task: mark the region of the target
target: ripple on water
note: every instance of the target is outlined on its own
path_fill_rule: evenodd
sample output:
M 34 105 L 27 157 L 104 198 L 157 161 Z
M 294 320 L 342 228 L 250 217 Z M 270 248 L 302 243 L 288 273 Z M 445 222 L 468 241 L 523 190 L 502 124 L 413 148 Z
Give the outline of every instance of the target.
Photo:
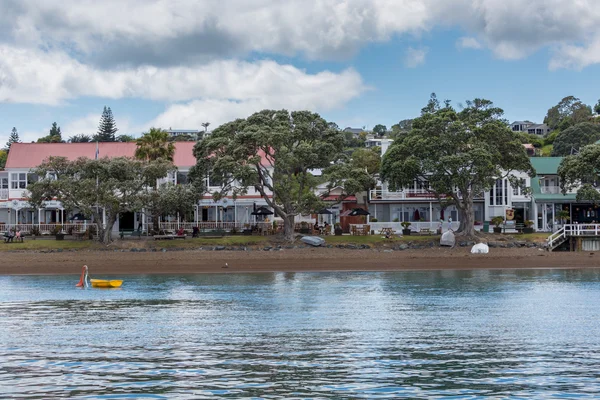
M 598 301 L 600 297 L 600 271 L 433 271 L 395 273 L 277 274 L 128 277 L 121 291 L 75 290 L 72 277 L 0 277 L 0 397 L 47 398 L 81 397 L 96 398 L 420 398 L 443 397 L 469 398 L 514 396 L 518 397 L 597 398 L 600 393 L 600 339 Z

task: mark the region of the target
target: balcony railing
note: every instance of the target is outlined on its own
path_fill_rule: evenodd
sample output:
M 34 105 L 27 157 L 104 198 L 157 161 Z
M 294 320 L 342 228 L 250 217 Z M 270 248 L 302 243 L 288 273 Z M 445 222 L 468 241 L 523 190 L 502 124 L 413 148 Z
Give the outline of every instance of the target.
M 561 190 L 559 186 L 542 186 L 541 189 L 541 193 L 544 194 L 560 194 L 561 192 Z
M 378 190 L 370 190 L 371 200 L 407 200 L 416 199 L 433 200 L 437 199 L 436 195 L 424 189 L 406 189 L 402 191 L 391 191 L 376 189 Z M 479 199 L 483 198 L 483 194 L 474 197 L 475 199 Z

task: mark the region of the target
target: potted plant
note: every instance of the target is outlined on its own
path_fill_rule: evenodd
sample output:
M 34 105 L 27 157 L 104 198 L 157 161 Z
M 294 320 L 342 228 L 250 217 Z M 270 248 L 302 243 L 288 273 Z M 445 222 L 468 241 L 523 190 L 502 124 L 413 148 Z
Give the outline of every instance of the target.
M 534 232 L 534 227 L 533 229 L 534 221 L 529 220 L 525 220 L 524 223 L 523 233 L 529 234 Z
M 563 224 L 567 223 L 570 219 L 570 212 L 567 210 L 560 210 L 560 211 L 556 213 L 556 217 L 557 217 L 561 224 Z
M 504 222 L 504 217 L 501 216 L 497 216 L 493 218 L 492 217 L 491 221 L 494 226 L 493 231 L 495 233 L 502 233 L 502 229 L 501 226 Z
M 403 235 L 411 235 L 411 231 L 410 226 L 413 224 L 409 223 L 411 222 L 405 221 L 401 223 L 402 228 L 403 227 L 402 231 Z
M 340 223 L 335 223 L 334 226 L 334 232 L 335 236 L 341 236 L 343 233 L 343 231 Z

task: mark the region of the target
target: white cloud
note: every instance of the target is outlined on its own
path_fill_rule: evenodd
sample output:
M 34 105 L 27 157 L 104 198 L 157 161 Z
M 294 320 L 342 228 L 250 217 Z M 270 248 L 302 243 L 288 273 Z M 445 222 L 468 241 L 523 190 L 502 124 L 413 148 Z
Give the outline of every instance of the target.
M 427 48 L 423 48 L 417 49 L 410 47 L 406 50 L 405 58 L 404 59 L 404 63 L 407 68 L 415 68 L 425 63 L 425 61 L 428 50 Z
M 289 0 L 284 2 L 277 0 L 106 0 L 101 2 L 92 0 L 3 0 L 0 41 L 20 46 L 55 48 L 66 47 L 82 61 L 108 69 L 123 65 L 137 66 L 142 65 L 187 65 L 219 59 L 244 56 L 254 53 L 301 55 L 314 59 L 348 57 L 370 42 L 388 40 L 395 35 L 418 35 L 439 27 L 459 27 L 468 34 L 470 44 L 485 44 L 498 58 L 522 58 L 541 48 L 558 46 L 557 57 L 570 58 L 568 45 L 589 46 L 600 33 L 600 9 L 596 0 L 578 0 L 571 2 L 559 0 Z
M 13 102 L 57 104 L 65 100 L 86 96 L 113 98 L 135 97 L 167 101 L 182 101 L 199 98 L 226 99 L 240 101 L 265 97 L 300 107 L 321 107 L 327 109 L 339 106 L 358 95 L 365 89 L 360 75 L 350 68 L 338 73 L 326 71 L 310 74 L 291 65 L 284 65 L 268 60 L 259 61 L 254 63 L 229 60 L 216 61 L 196 67 L 175 67 L 159 68 L 147 66 L 109 71 L 94 69 L 70 58 L 64 53 L 56 52 L 48 54 L 40 51 L 19 49 L 12 47 L 0 46 L 0 102 Z
M 482 49 L 483 45 L 475 38 L 471 37 L 462 37 L 458 39 L 457 43 L 457 47 L 460 49 Z

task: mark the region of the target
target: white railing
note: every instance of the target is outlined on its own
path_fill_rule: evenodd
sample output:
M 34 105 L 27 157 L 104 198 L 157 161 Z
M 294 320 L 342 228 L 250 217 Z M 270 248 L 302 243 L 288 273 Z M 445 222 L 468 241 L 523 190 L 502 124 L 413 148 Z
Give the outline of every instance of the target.
M 60 226 L 61 231 L 66 233 L 72 230 L 76 232 L 84 232 L 90 224 L 86 222 L 75 223 L 55 224 L 12 224 L 4 223 L 0 224 L 0 232 L 5 232 L 14 229 L 18 230 L 24 233 L 30 234 L 35 228 L 39 229 L 40 235 L 48 235 L 55 231 Z
M 578 236 L 600 236 L 600 224 L 566 224 L 560 229 L 549 236 L 547 240 L 549 248 L 551 249 L 558 243 L 562 240 L 567 237 Z
M 219 230 L 230 231 L 235 228 L 236 230 L 240 231 L 248 227 L 257 226 L 260 228 L 270 226 L 272 226 L 272 222 L 245 223 L 243 222 L 220 222 L 211 221 L 207 222 L 200 222 L 196 223 L 192 222 L 163 222 L 159 223 L 159 228 L 162 230 L 176 231 L 180 229 L 183 229 L 191 232 L 195 226 L 202 230 Z
M 0 189 L 0 200 L 8 200 L 9 196 L 9 190 L 7 189 Z
M 434 194 L 424 189 L 407 189 L 400 191 L 392 191 L 377 189 L 370 191 L 370 199 L 375 200 L 407 200 L 418 199 L 437 200 L 437 196 Z M 483 198 L 483 194 L 474 196 L 476 198 Z
M 559 186 L 543 186 L 540 188 L 542 194 L 560 194 L 561 192 L 561 190 Z

